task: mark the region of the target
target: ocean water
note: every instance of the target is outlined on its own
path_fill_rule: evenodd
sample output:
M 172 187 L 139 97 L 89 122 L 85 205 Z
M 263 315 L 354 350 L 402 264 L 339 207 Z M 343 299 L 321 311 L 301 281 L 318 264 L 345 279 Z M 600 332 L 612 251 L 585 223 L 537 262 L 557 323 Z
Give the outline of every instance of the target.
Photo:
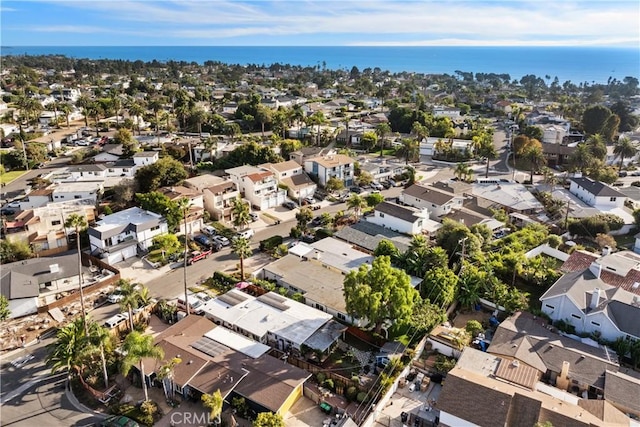
M 557 76 L 561 83 L 568 81 L 575 83 L 605 83 L 610 77 L 621 80 L 628 76 L 640 79 L 640 48 L 567 47 L 329 47 L 296 47 L 228 46 L 68 46 L 9 46 L 0 48 L 1 55 L 31 55 L 60 54 L 75 58 L 162 61 L 172 60 L 202 63 L 209 60 L 232 64 L 246 64 L 269 65 L 276 63 L 350 70 L 354 65 L 361 70 L 368 67 L 397 72 L 411 72 L 441 74 L 453 74 L 457 71 L 508 74 L 513 79 L 520 79 L 523 75 L 533 74 L 542 78 L 549 76 L 552 80 Z

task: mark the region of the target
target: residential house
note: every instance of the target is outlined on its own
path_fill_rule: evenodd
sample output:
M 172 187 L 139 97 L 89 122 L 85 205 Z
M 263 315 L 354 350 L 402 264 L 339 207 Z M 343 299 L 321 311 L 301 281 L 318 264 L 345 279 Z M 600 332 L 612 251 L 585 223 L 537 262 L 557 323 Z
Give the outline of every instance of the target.
M 135 172 L 137 168 L 133 159 L 119 159 L 118 161 L 105 163 L 107 167 L 106 176 L 111 177 L 133 178 L 135 176 Z
M 455 150 L 461 153 L 467 152 L 472 152 L 472 141 L 468 140 L 454 139 L 448 139 L 432 137 L 428 137 L 420 142 L 420 149 L 419 147 L 420 156 L 433 157 L 440 151 L 439 145 L 447 145 L 451 150 Z
M 441 188 L 419 184 L 415 184 L 402 191 L 398 199 L 399 203 L 421 209 L 427 209 L 430 215 L 430 219 L 438 221 L 444 216 L 455 210 L 462 208 L 464 201 L 464 196 L 458 193 L 447 191 Z
M 538 126 L 542 128 L 543 133 L 543 137 L 541 142 L 547 144 L 562 144 L 568 132 L 568 128 L 555 124 L 543 124 L 543 125 Z
M 240 194 L 235 183 L 228 179 L 219 178 L 220 182 L 217 184 L 207 187 L 203 190 L 204 202 L 204 207 L 214 220 L 229 222 L 233 220 L 232 213 L 233 202 L 240 196 Z
M 332 320 L 332 315 L 279 295 L 273 292 L 268 292 L 257 297 L 252 296 L 237 289 L 234 289 L 205 303 L 203 309 L 205 316 L 217 324 L 248 337 L 255 341 L 271 346 L 285 352 L 289 352 L 293 350 L 300 351 L 303 345 L 323 352 L 332 347 L 346 328 Z M 335 325 L 330 328 L 332 332 L 327 334 L 327 324 Z M 320 342 L 324 343 L 321 349 L 317 347 Z
M 91 254 L 102 258 L 111 265 L 137 255 L 139 251 L 144 252 L 148 250 L 153 243 L 153 237 L 168 233 L 168 226 L 165 218 L 158 214 L 135 207 L 134 207 L 106 216 L 88 229 Z
M 81 164 L 83 165 L 72 166 L 66 167 L 66 173 L 70 175 L 67 180 L 72 180 L 76 181 L 80 180 L 89 181 L 94 181 L 103 180 L 107 175 L 107 166 L 103 164 Z
M 511 101 L 507 100 L 500 100 L 496 102 L 493 105 L 494 110 L 499 111 L 505 114 L 510 114 L 512 111 L 512 105 Z
M 447 117 L 453 120 L 461 119 L 461 113 L 459 108 L 444 106 L 433 106 L 433 117 Z
M 630 421 L 624 413 L 614 407 L 612 403 L 601 400 L 580 399 L 576 396 L 566 392 L 554 391 L 539 382 L 540 371 L 515 359 L 486 353 L 466 347 L 455 367 L 448 372 L 446 381 L 439 395 L 434 409 L 439 412 L 439 425 L 451 426 L 532 426 L 547 423 L 560 426 L 630 426 Z M 419 418 L 424 411 L 414 414 Z
M 327 150 L 326 148 L 314 146 L 307 146 L 309 147 L 304 147 L 299 150 L 289 153 L 289 159 L 294 161 L 299 164 L 303 166 L 306 160 L 315 157 L 320 156 L 324 154 L 327 155 L 336 154 L 335 150 Z
M 114 162 L 120 159 L 123 154 L 122 144 L 107 144 L 102 147 L 102 151 L 93 157 L 94 162 L 97 163 Z
M 367 221 L 390 229 L 402 233 L 412 235 L 425 233 L 429 234 L 433 233 L 442 226 L 441 224 L 429 219 L 429 212 L 427 208 L 420 209 L 408 206 L 404 206 L 385 201 L 375 206 L 373 216 L 366 217 Z
M 30 191 L 25 197 L 19 200 L 20 205 L 20 209 L 22 211 L 39 207 L 45 206 L 49 203 L 53 201 L 53 186 L 49 186 L 43 189 L 38 189 Z
M 405 166 L 401 164 L 393 163 L 389 163 L 385 160 L 369 160 L 360 163 L 360 169 L 369 173 L 373 177 L 374 181 L 382 182 L 401 174 L 404 172 Z
M 157 190 L 166 196 L 172 201 L 177 202 L 182 199 L 188 199 L 188 211 L 186 215 L 186 226 L 184 217 L 179 224 L 179 228 L 176 234 L 185 234 L 192 235 L 200 231 L 201 227 L 203 226 L 204 202 L 203 194 L 193 189 L 183 186 L 174 186 L 170 187 L 163 187 Z
M 311 175 L 317 178 L 319 186 L 325 187 L 330 178 L 336 178 L 343 182 L 345 186 L 351 186 L 354 181 L 354 170 L 355 160 L 348 156 L 339 154 L 330 155 L 311 158 L 304 161 L 304 170 Z
M 356 223 L 339 229 L 333 236 L 351 245 L 355 248 L 365 253 L 372 254 L 382 240 L 389 240 L 401 253 L 406 251 L 409 247 L 411 240 L 409 236 L 397 232 L 377 224 L 363 220 L 361 220 Z
M 142 151 L 134 154 L 133 159 L 136 167 L 140 167 L 150 165 L 156 163 L 159 159 L 159 151 Z
M 10 318 L 16 318 L 37 313 L 39 307 L 55 299 L 56 294 L 78 290 L 79 282 L 77 253 L 65 255 L 58 255 L 54 257 L 37 257 L 6 264 L 0 270 L 0 292 L 9 302 Z M 83 267 L 84 287 L 96 283 L 89 270 Z
M 264 170 L 254 166 L 242 166 L 226 170 L 244 198 L 249 201 L 252 207 L 259 210 L 263 210 L 275 207 L 283 204 L 286 200 L 286 190 L 280 188 L 273 172 Z
M 102 195 L 104 191 L 104 186 L 102 182 L 98 181 L 81 181 L 77 182 L 67 182 L 56 184 L 51 187 L 53 189 L 52 196 L 52 201 L 56 202 L 79 199 L 88 199 L 96 203 Z
M 473 183 L 471 187 L 471 193 L 477 200 L 478 206 L 484 209 L 501 209 L 509 213 L 514 212 L 522 214 L 532 214 L 541 212 L 544 210 L 543 206 L 527 188 L 522 184 L 510 182 L 499 182 L 481 181 L 483 182 Z
M 300 202 L 303 198 L 314 195 L 317 189 L 317 184 L 313 182 L 303 170 L 303 166 L 292 160 L 273 164 L 270 163 L 259 166 L 274 173 L 279 184 L 286 187 L 287 191 L 287 195 L 291 198 Z
M 92 224 L 95 220 L 95 201 L 88 199 L 75 199 L 67 201 L 50 203 L 43 206 L 25 210 L 19 213 L 15 218 L 15 222 L 19 223 L 22 231 L 17 233 L 11 233 L 10 240 L 18 239 L 28 243 L 37 256 L 48 256 L 69 250 L 67 235 L 64 224 L 69 215 L 76 214 L 84 217 L 88 224 Z
M 574 152 L 576 148 L 576 144 L 569 144 L 571 145 L 553 143 L 553 144 L 542 143 L 542 152 L 546 159 L 547 163 L 549 167 L 562 166 L 568 164 L 569 160 L 571 156 Z
M 173 371 L 173 380 L 165 384 L 170 391 L 199 402 L 201 395 L 214 393 L 219 390 L 226 403 L 236 398 L 243 398 L 251 409 L 257 412 L 272 412 L 284 416 L 299 398 L 303 396 L 305 382 L 312 374 L 267 354 L 269 347 L 258 342 L 250 340 L 225 328 L 216 326 L 212 321 L 200 316 L 188 316 L 154 337 L 156 345 L 164 350 L 164 360 L 145 359 L 144 364 L 148 371 L 148 381 L 158 381 L 158 374 L 162 366 L 175 357 L 180 357 L 184 362 L 176 365 Z

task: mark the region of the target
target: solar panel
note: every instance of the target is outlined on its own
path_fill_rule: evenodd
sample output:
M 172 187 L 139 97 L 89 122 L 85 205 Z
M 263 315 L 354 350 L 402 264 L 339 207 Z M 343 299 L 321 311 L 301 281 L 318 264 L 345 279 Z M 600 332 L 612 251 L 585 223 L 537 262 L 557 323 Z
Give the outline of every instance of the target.
M 232 306 L 234 306 L 246 300 L 248 298 L 241 295 L 234 293 L 227 293 L 220 296 L 216 298 L 223 302 Z
M 193 348 L 202 352 L 210 356 L 211 357 L 215 357 L 226 352 L 229 348 L 215 341 L 205 337 L 204 337 L 199 340 L 191 344 Z

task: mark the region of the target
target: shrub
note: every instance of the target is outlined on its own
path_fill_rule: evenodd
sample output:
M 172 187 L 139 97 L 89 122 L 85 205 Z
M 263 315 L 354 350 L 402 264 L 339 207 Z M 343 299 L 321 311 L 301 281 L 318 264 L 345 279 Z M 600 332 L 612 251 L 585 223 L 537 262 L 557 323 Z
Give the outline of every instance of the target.
M 359 392 L 356 397 L 357 402 L 359 403 L 363 403 L 365 400 L 367 396 L 368 395 L 364 392 Z
M 325 238 L 333 236 L 333 232 L 331 230 L 322 228 L 324 229 L 321 229 L 317 230 L 315 234 L 316 240 L 320 240 Z
M 233 288 L 238 281 L 231 276 L 222 272 L 216 271 L 213 275 L 211 281 L 213 287 L 217 290 L 222 292 L 226 292 Z
M 482 332 L 484 329 L 482 325 L 479 321 L 475 320 L 469 320 L 466 324 L 465 329 L 472 337 L 476 337 L 478 333 Z
M 323 386 L 331 390 L 334 390 L 335 388 L 334 382 L 333 379 L 329 379 L 331 378 L 327 379 L 323 382 Z
M 345 391 L 345 397 L 346 397 L 348 401 L 353 401 L 357 399 L 358 391 L 356 387 L 354 386 L 349 386 Z
M 283 237 L 279 235 L 275 235 L 275 236 L 270 237 L 261 241 L 259 247 L 260 251 L 270 251 L 276 248 L 283 243 Z
M 316 375 L 316 379 L 319 384 L 323 384 L 326 378 L 326 374 L 325 374 L 322 372 L 318 372 Z

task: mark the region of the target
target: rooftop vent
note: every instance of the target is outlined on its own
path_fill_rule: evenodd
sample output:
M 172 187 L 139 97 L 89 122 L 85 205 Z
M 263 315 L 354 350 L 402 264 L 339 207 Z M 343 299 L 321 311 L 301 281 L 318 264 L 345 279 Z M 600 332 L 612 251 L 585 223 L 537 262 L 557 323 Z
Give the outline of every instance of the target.
M 49 265 L 49 272 L 51 273 L 55 273 L 59 272 L 59 266 L 56 262 L 56 264 L 53 264 Z

